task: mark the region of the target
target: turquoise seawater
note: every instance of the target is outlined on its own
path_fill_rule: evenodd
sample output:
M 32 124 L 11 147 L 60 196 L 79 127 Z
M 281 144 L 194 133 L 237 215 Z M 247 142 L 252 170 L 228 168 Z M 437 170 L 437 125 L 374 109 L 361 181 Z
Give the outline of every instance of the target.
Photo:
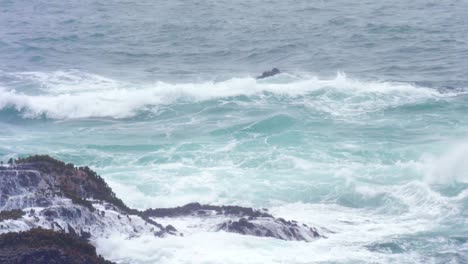
M 321 263 L 468 263 L 468 35 L 468 4 L 464 1 L 344 1 L 113 1 L 0 1 L 0 160 L 33 154 L 47 154 L 78 165 L 88 165 L 102 175 L 114 190 L 128 205 L 138 208 L 179 206 L 191 202 L 267 207 L 276 215 L 317 226 L 329 238 L 310 243 L 291 242 L 210 232 L 180 238 L 123 240 L 118 236 L 97 242 L 99 252 L 110 259 L 124 263 Z M 255 75 L 278 66 L 284 73 L 267 79 L 255 80 Z

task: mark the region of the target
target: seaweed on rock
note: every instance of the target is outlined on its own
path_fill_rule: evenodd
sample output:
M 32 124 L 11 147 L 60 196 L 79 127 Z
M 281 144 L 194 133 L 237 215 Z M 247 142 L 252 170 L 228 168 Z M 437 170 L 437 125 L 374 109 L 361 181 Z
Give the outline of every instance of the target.
M 19 219 L 25 215 L 25 214 L 22 210 L 16 209 L 14 210 L 4 211 L 0 211 L 0 222 L 6 220 L 15 220 Z

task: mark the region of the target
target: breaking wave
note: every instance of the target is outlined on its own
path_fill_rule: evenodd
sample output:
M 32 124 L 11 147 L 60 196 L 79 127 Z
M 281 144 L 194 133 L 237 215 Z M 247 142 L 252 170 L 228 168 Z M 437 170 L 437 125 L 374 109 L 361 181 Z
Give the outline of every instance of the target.
M 344 116 L 366 113 L 432 99 L 436 100 L 454 95 L 449 93 L 442 93 L 436 90 L 404 83 L 373 81 L 361 81 L 349 78 L 343 73 L 338 73 L 336 77 L 331 79 L 322 79 L 315 76 L 299 76 L 288 74 L 282 74 L 266 80 L 257 80 L 251 77 L 235 78 L 218 82 L 211 81 L 195 83 L 170 83 L 166 82 L 146 83 L 134 83 L 124 82 L 78 71 L 60 71 L 50 73 L 36 72 L 2 73 L 2 80 L 9 80 L 0 82 L 0 110 L 5 111 L 11 109 L 18 112 L 24 118 L 35 118 L 42 117 L 57 119 L 102 117 L 115 118 L 130 118 L 146 111 L 153 111 L 161 106 L 179 103 L 190 103 L 217 100 L 224 104 L 226 100 L 260 103 L 268 103 L 268 100 L 285 101 L 289 104 L 298 105 L 333 115 Z M 34 87 L 33 93 L 26 87 Z

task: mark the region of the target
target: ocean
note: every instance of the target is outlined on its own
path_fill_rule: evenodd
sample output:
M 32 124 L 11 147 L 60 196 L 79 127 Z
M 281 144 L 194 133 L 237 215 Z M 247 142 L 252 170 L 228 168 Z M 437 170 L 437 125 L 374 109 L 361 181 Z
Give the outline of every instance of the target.
M 237 205 L 268 209 L 276 216 L 297 220 L 315 227 L 327 237 L 309 243 L 276 240 L 208 230 L 179 237 L 161 238 L 146 236 L 128 240 L 118 235 L 95 241 L 99 255 L 120 263 L 468 263 L 468 2 L 453 0 L 378 1 L 204 0 L 143 1 L 120 0 L 44 1 L 0 0 L 0 160 L 37 154 L 46 154 L 77 165 L 88 165 L 102 176 L 125 203 L 139 209 L 180 206 L 190 202 Z M 257 81 L 256 76 L 275 67 L 283 73 Z

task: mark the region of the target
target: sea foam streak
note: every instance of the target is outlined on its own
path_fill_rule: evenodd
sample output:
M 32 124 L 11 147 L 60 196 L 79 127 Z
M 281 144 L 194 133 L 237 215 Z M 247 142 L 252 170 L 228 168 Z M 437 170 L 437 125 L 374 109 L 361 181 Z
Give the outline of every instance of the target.
M 423 99 L 446 97 L 450 95 L 440 93 L 436 90 L 403 83 L 381 82 L 364 82 L 348 78 L 340 72 L 334 79 L 321 79 L 313 76 L 299 77 L 286 74 L 267 80 L 258 81 L 253 78 L 235 78 L 220 82 L 210 82 L 174 84 L 162 82 L 157 82 L 153 84 L 132 84 L 77 71 L 61 71 L 50 73 L 28 72 L 9 74 L 8 77 L 16 80 L 0 86 L 0 109 L 12 108 L 20 112 L 23 117 L 32 118 L 43 116 L 56 119 L 100 117 L 127 118 L 161 105 L 167 105 L 182 101 L 195 102 L 241 96 L 253 97 L 268 94 L 290 98 L 295 103 L 300 103 L 307 107 L 312 107 L 331 114 L 344 115 L 358 114 L 362 112 L 372 112 L 388 107 L 411 103 Z M 17 88 L 18 83 L 36 86 L 42 91 L 38 94 L 29 94 Z M 344 110 L 336 112 L 340 107 Z

